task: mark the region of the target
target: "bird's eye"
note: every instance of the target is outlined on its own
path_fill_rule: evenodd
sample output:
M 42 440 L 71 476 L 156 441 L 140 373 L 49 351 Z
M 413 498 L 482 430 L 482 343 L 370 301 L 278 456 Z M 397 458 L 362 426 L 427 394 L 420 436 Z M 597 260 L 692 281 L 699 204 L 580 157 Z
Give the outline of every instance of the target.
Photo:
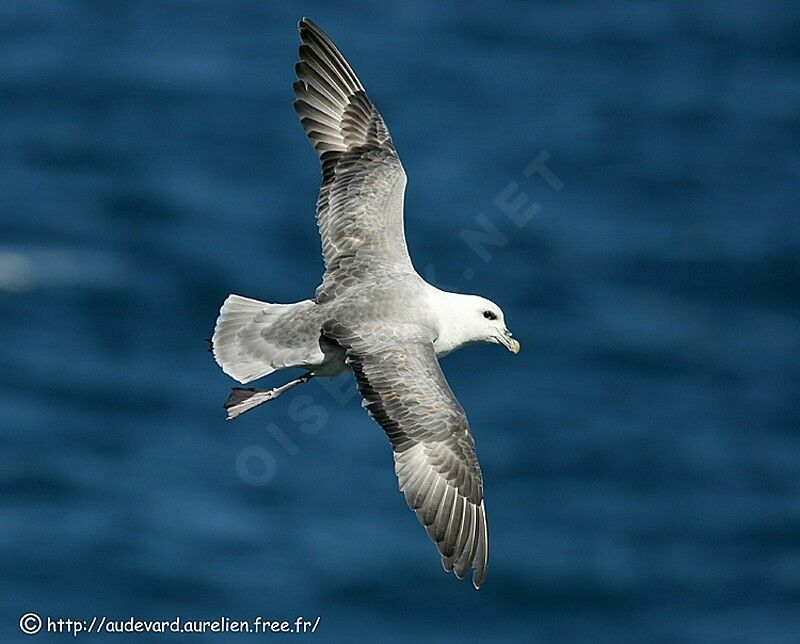
M 488 310 L 483 312 L 483 317 L 489 320 L 497 320 L 497 315 L 493 312 Z

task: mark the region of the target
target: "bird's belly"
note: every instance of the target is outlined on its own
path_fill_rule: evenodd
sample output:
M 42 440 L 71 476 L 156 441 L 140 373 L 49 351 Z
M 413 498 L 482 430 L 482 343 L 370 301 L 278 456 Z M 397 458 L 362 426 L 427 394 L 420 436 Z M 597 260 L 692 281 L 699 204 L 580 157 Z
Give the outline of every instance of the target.
M 318 365 L 315 365 L 312 371 L 317 376 L 334 376 L 346 371 L 348 367 L 345 361 L 346 354 L 343 348 L 334 342 L 326 342 L 323 346 L 324 361 Z

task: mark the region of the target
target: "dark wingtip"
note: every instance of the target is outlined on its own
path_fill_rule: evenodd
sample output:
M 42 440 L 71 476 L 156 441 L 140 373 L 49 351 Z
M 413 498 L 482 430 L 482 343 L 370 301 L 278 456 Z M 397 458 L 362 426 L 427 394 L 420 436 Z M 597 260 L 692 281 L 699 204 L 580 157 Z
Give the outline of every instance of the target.
M 325 38 L 327 38 L 322 30 L 314 21 L 307 17 L 303 17 L 298 24 L 298 28 L 302 36 L 303 32 L 309 32 L 321 35 Z
M 209 337 L 204 340 L 207 342 L 208 346 L 208 351 L 213 353 L 213 341 L 212 337 Z

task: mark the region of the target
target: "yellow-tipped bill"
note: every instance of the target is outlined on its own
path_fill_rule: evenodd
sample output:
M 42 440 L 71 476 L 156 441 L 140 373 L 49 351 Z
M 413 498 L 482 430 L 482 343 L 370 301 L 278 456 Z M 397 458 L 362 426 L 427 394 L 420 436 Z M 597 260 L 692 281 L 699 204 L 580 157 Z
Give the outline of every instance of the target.
M 499 336 L 497 336 L 499 343 L 506 347 L 510 351 L 515 354 L 519 353 L 521 346 L 518 340 L 514 339 L 509 331 L 506 331 Z

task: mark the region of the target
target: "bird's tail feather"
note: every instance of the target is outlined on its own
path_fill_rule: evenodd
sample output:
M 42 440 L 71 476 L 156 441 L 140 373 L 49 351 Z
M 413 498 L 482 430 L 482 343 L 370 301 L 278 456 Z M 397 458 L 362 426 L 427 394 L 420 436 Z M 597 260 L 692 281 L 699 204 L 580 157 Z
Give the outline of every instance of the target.
M 284 367 L 303 366 L 320 362 L 322 358 L 319 347 L 319 327 L 314 313 L 316 304 L 309 300 L 291 304 L 273 304 L 233 294 L 225 300 L 220 312 L 211 341 L 212 353 L 223 371 L 244 385 Z

